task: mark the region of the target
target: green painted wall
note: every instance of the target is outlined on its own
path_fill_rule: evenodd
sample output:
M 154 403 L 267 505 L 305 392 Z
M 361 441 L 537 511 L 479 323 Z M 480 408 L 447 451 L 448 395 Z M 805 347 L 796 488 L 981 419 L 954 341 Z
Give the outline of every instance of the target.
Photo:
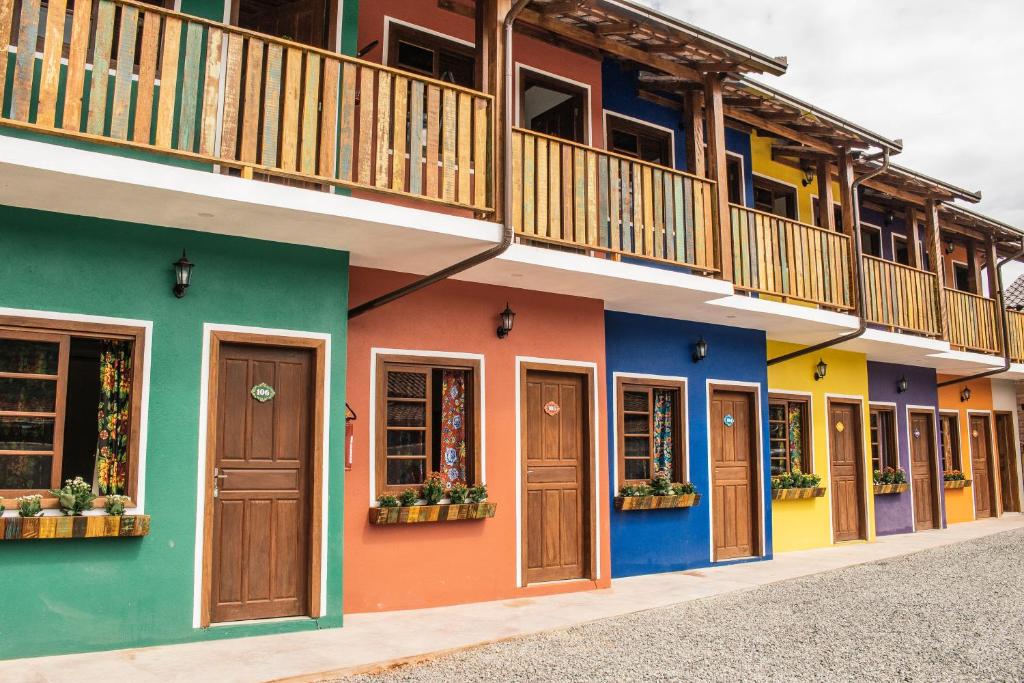
M 152 519 L 152 534 L 144 538 L 0 542 L 0 659 L 341 626 L 344 405 L 348 255 L 341 252 L 11 208 L 0 206 L 0 306 L 153 320 L 145 506 Z M 198 437 L 203 322 L 292 329 L 332 333 L 328 518 L 327 617 L 321 619 L 201 630 L 192 628 Z M 194 264 L 193 285 L 183 300 L 174 299 L 172 263 L 184 247 Z

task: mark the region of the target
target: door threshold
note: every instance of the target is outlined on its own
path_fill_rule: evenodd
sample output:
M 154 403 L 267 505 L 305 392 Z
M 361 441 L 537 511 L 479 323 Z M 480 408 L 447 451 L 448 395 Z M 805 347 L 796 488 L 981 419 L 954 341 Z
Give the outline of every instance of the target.
M 582 578 L 556 579 L 545 581 L 528 582 L 521 586 L 523 588 L 546 586 L 555 585 L 577 583 L 594 583 L 598 580 L 584 577 Z
M 236 626 L 293 622 L 309 620 L 312 621 L 316 619 L 305 614 L 297 616 L 292 616 L 258 619 L 253 619 L 211 623 L 208 628 L 216 628 Z

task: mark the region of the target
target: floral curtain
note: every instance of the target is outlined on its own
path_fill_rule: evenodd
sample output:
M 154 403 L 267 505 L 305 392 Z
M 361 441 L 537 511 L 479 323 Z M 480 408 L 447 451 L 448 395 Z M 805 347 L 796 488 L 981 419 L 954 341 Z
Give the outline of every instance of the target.
M 791 405 L 789 409 L 788 422 L 789 449 L 790 469 L 794 472 L 802 472 L 802 423 L 803 411 L 801 406 L 797 406 Z
M 442 374 L 441 425 L 441 452 L 443 460 L 441 464 L 441 474 L 446 486 L 450 486 L 455 483 L 466 483 L 466 444 L 465 437 L 466 397 L 465 393 L 466 371 L 444 370 Z
M 100 356 L 100 399 L 98 409 L 98 436 L 94 482 L 94 492 L 103 495 L 124 493 L 128 461 L 130 418 L 132 363 L 132 343 L 127 341 L 104 340 Z
M 654 456 L 656 469 L 664 470 L 672 478 L 673 452 L 673 392 L 665 390 L 656 390 L 654 392 L 653 422 Z

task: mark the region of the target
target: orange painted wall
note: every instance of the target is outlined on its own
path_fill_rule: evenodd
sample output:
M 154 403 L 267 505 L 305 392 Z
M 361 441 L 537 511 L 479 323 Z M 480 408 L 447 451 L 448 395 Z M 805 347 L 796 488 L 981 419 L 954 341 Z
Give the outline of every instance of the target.
M 344 609 L 346 613 L 416 608 L 609 587 L 608 499 L 604 373 L 604 315 L 602 301 L 448 280 L 351 321 L 348 340 L 347 400 L 359 418 L 355 423 L 354 463 L 345 480 Z M 495 518 L 480 521 L 371 527 L 366 517 L 370 501 L 370 397 L 372 348 L 484 354 L 484 443 L 489 500 L 498 503 Z M 516 412 L 516 356 L 596 363 L 598 450 L 599 580 L 557 583 L 521 588 L 516 587 Z M 410 275 L 353 267 L 350 273 L 350 301 L 357 304 L 411 280 Z M 508 301 L 517 314 L 513 331 L 502 341 L 495 335 L 499 314 Z
M 944 413 L 955 411 L 959 414 L 961 469 L 968 479 L 973 479 L 971 461 L 968 411 L 987 411 L 990 422 L 990 434 L 994 435 L 991 414 L 993 407 L 991 384 L 988 379 L 980 379 L 964 383 L 960 382 L 938 389 L 940 410 Z M 945 490 L 945 507 L 947 524 L 971 521 L 975 519 L 973 488 Z M 971 397 L 967 402 L 961 402 L 960 394 L 964 386 L 971 389 Z M 942 382 L 954 378 L 950 376 L 938 375 L 938 381 Z M 994 471 L 993 476 L 998 477 L 998 473 Z M 993 466 L 999 466 L 994 461 Z

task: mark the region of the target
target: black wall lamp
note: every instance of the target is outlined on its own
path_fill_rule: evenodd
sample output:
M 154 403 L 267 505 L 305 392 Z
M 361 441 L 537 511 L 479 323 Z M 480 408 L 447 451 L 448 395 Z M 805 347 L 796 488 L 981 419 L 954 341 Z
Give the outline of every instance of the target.
M 896 382 L 897 393 L 903 393 L 907 391 L 909 387 L 909 383 L 905 376 Z
M 816 381 L 821 380 L 826 376 L 827 370 L 827 364 L 822 360 L 824 359 L 820 359 L 816 365 L 815 369 L 814 378 Z
M 512 309 L 511 310 L 507 302 L 505 309 L 500 314 L 500 324 L 497 330 L 497 337 L 501 339 L 505 338 L 513 328 L 515 313 Z
M 955 245 L 952 241 L 948 241 L 945 246 L 945 250 L 947 254 L 952 254 L 955 250 Z
M 886 213 L 884 217 L 884 225 L 888 226 L 892 225 L 895 221 L 895 216 L 894 212 L 890 208 Z
M 183 298 L 190 284 L 192 271 L 194 264 L 189 261 L 184 250 L 183 250 L 181 258 L 172 264 L 175 272 L 175 284 L 172 290 L 176 298 Z
M 700 340 L 694 345 L 692 354 L 693 362 L 698 362 L 706 358 L 708 349 L 708 343 L 701 337 Z
M 965 386 L 962 390 L 960 394 L 960 398 L 961 402 L 968 402 L 971 396 L 971 389 Z
M 815 178 L 815 171 L 813 167 L 809 165 L 800 167 L 803 173 L 803 177 L 801 181 L 803 187 L 807 187 L 813 183 Z

